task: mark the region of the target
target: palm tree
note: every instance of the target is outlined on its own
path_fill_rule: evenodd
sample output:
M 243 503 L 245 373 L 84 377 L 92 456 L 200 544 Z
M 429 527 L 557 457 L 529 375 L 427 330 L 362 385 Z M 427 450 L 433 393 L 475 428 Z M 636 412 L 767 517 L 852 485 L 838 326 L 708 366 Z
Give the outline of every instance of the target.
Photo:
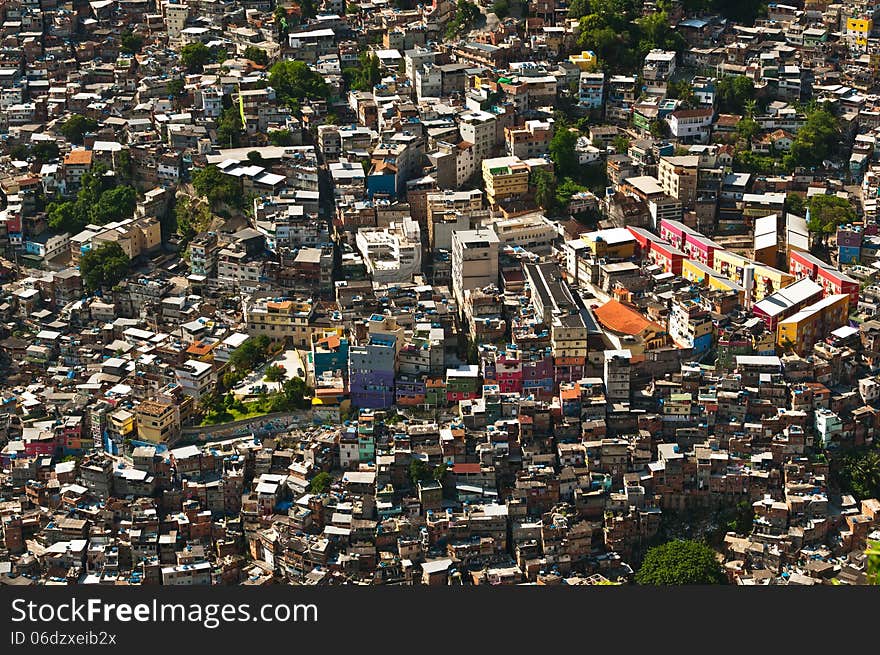
M 745 102 L 744 106 L 745 114 L 747 118 L 753 118 L 757 103 L 754 99 L 750 99 Z

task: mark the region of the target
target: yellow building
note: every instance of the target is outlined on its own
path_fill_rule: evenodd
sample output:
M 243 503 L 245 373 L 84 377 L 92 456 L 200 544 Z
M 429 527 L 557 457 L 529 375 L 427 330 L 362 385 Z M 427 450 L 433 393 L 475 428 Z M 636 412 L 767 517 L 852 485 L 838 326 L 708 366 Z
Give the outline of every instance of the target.
M 148 254 L 161 246 L 161 223 L 156 217 L 146 217 L 137 220 L 127 219 L 118 223 L 109 224 L 104 231 L 97 233 L 92 239 L 92 249 L 96 248 L 101 245 L 109 243 L 118 243 L 129 259 L 134 259 L 143 254 Z
M 716 272 L 710 267 L 698 261 L 686 259 L 682 263 L 682 277 L 691 282 L 700 284 L 704 283 L 708 284 L 708 281 Z
M 593 259 L 608 258 L 614 258 L 627 259 L 634 256 L 637 242 L 632 233 L 625 228 L 610 228 L 580 235 L 581 239 L 593 255 Z
M 873 28 L 873 23 L 872 19 L 865 17 L 852 17 L 847 19 L 845 33 L 846 37 L 857 46 L 866 47 L 868 42 L 868 38 Z
M 788 273 L 754 261 L 730 251 L 716 250 L 714 255 L 712 268 L 723 277 L 727 278 L 750 293 L 750 302 L 757 302 L 794 282 L 794 276 Z
M 139 439 L 155 443 L 173 442 L 180 434 L 180 414 L 176 405 L 171 402 L 155 400 L 147 400 L 140 403 L 135 409 Z
M 528 191 L 530 174 L 529 167 L 519 157 L 510 156 L 484 159 L 482 163 L 482 173 L 485 185 L 487 198 L 490 204 L 494 205 L 498 201 L 518 196 Z
M 109 416 L 110 422 L 116 432 L 121 435 L 124 436 L 130 435 L 135 429 L 135 415 L 127 410 L 125 409 L 118 409 Z
M 746 293 L 744 288 L 731 280 L 718 274 L 709 276 L 709 287 L 712 289 L 719 289 L 723 291 L 733 291 L 737 293 L 738 301 L 739 305 L 744 305 Z
M 582 71 L 591 71 L 596 69 L 598 65 L 598 61 L 594 51 L 586 50 L 578 54 L 574 54 L 569 57 L 569 61 L 576 66 Z
M 790 349 L 801 355 L 806 355 L 815 343 L 821 340 L 834 330 L 844 325 L 847 321 L 849 298 L 848 294 L 837 294 L 826 297 L 807 307 L 793 315 L 779 322 L 777 326 L 777 346 L 786 350 Z
M 309 324 L 313 311 L 313 306 L 311 300 L 286 300 L 276 301 L 265 299 L 260 299 L 252 303 L 245 303 L 244 312 L 248 333 L 253 336 L 266 335 L 272 340 L 286 341 L 298 347 L 311 348 L 312 330 Z

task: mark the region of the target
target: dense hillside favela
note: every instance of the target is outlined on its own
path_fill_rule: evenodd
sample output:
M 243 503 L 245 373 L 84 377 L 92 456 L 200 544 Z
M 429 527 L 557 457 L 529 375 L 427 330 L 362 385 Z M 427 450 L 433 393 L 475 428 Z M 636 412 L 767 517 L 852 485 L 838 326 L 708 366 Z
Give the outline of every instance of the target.
M 880 545 L 880 113 L 880 0 L 762 2 L 723 0 L 389 0 L 0 0 L 0 585 L 596 585 L 611 584 L 860 585 L 876 583 Z

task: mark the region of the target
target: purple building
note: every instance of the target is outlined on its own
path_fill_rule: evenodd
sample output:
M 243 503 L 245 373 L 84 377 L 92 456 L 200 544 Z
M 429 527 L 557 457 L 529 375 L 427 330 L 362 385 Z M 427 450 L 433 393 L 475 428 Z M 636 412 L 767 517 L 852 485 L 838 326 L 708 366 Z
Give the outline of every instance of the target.
M 384 409 L 392 406 L 395 401 L 395 369 L 396 359 L 395 336 L 386 334 L 372 334 L 365 345 L 349 346 L 349 382 L 351 401 L 353 405 L 359 408 Z
M 555 378 L 555 365 L 551 349 L 547 347 L 532 351 L 524 351 L 522 362 L 522 395 L 532 394 L 540 398 L 548 398 L 553 395 Z

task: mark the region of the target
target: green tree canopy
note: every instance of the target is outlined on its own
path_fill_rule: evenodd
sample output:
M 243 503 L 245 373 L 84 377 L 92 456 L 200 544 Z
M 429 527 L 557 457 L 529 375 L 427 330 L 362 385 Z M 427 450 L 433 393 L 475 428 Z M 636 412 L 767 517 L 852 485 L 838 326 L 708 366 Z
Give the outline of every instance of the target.
M 256 46 L 247 46 L 244 52 L 244 57 L 249 60 L 257 64 L 264 66 L 268 64 L 268 55 L 266 51 Z
M 491 6 L 492 13 L 495 13 L 498 18 L 501 19 L 505 18 L 510 15 L 510 6 L 508 0 L 495 0 Z
M 359 54 L 359 65 L 355 67 L 348 67 L 343 70 L 343 77 L 350 88 L 354 90 L 367 91 L 371 90 L 381 79 L 380 63 L 378 56 L 370 52 Z
M 270 382 L 282 382 L 287 376 L 287 372 L 285 368 L 279 365 L 271 365 L 266 368 L 264 378 Z
M 837 457 L 832 458 L 832 471 L 842 490 L 853 495 L 859 500 L 863 500 L 871 498 L 880 498 L 880 451 L 874 449 L 852 450 Z
M 284 129 L 280 130 L 276 130 L 268 132 L 268 138 L 271 143 L 276 146 L 289 146 L 294 144 L 293 134 L 288 129 Z
M 239 147 L 242 143 L 243 131 L 243 127 L 240 110 L 236 103 L 223 110 L 218 121 L 217 134 L 217 140 L 221 147 Z
M 737 123 L 736 128 L 737 136 L 748 144 L 760 133 L 761 129 L 759 124 L 754 119 L 745 117 Z
M 831 112 L 823 108 L 819 108 L 808 112 L 805 124 L 798 131 L 793 141 L 791 149 L 784 161 L 787 168 L 820 166 L 824 160 L 828 159 L 840 136 L 837 120 Z
M 98 201 L 91 209 L 90 214 L 91 222 L 101 225 L 112 221 L 131 217 L 134 212 L 137 200 L 136 190 L 130 186 L 119 186 L 103 192 Z
M 130 30 L 126 30 L 122 35 L 120 39 L 121 51 L 126 54 L 135 54 L 140 52 L 144 43 L 144 39 L 142 36 L 135 34 Z
M 806 208 L 806 204 L 803 196 L 799 194 L 790 192 L 786 195 L 784 207 L 786 212 L 790 212 L 804 218 Z
M 210 165 L 194 173 L 192 183 L 197 192 L 208 199 L 212 209 L 217 209 L 220 205 L 225 204 L 239 208 L 243 207 L 244 201 L 243 193 L 235 179 L 223 173 L 214 165 Z
M 534 170 L 531 174 L 531 183 L 535 190 L 535 200 L 538 205 L 546 211 L 553 211 L 555 207 L 556 178 L 546 169 L 539 168 Z
M 110 289 L 126 277 L 129 271 L 130 261 L 120 245 L 116 243 L 106 243 L 84 254 L 80 262 L 80 272 L 87 290 L 94 291 L 101 289 Z
M 208 203 L 196 198 L 191 198 L 187 196 L 182 196 L 177 199 L 174 209 L 174 223 L 170 228 L 169 232 L 179 234 L 186 243 L 198 234 L 207 230 L 211 223 L 213 217 Z
M 309 492 L 318 494 L 327 492 L 330 488 L 332 481 L 332 476 L 326 472 L 320 472 L 310 481 L 309 488 Z
M 568 17 L 578 19 L 590 14 L 590 0 L 572 0 L 568 6 Z
M 455 12 L 452 19 L 447 26 L 446 33 L 447 38 L 453 39 L 462 37 L 474 27 L 481 14 L 477 5 L 467 0 L 458 0 Z
M 270 69 L 269 84 L 275 89 L 277 97 L 297 110 L 304 99 L 328 99 L 330 94 L 329 87 L 321 75 L 309 68 L 307 64 L 301 61 L 284 60 L 275 63 Z
M 856 217 L 856 213 L 851 203 L 846 199 L 831 195 L 815 195 L 810 199 L 808 204 L 809 212 L 808 227 L 811 231 L 823 236 L 829 235 L 835 232 L 838 226 L 852 222 Z
M 98 123 L 94 120 L 78 114 L 74 114 L 63 122 L 59 128 L 60 132 L 69 142 L 80 145 L 83 143 L 84 135 L 89 132 L 93 131 L 98 128 Z
M 649 549 L 642 564 L 635 577 L 637 583 L 643 585 L 678 585 L 723 584 L 727 581 L 713 550 L 703 543 L 689 540 L 676 540 Z
M 740 75 L 728 75 L 721 78 L 716 85 L 716 95 L 719 111 L 723 113 L 741 114 L 745 113 L 746 103 L 754 97 L 754 83 L 750 78 Z
M 578 158 L 575 150 L 577 142 L 578 136 L 576 132 L 566 127 L 558 127 L 549 145 L 549 153 L 555 167 L 555 171 L 558 178 L 567 177 L 572 177 L 577 174 L 578 162 Z
M 233 351 L 230 357 L 230 364 L 238 371 L 245 373 L 250 372 L 260 364 L 266 361 L 271 343 L 269 337 L 262 335 L 250 338 Z
M 204 44 L 200 42 L 196 42 L 183 46 L 180 51 L 180 56 L 182 61 L 188 72 L 193 73 L 199 73 L 203 71 L 205 65 L 212 61 L 213 57 L 210 49 Z

